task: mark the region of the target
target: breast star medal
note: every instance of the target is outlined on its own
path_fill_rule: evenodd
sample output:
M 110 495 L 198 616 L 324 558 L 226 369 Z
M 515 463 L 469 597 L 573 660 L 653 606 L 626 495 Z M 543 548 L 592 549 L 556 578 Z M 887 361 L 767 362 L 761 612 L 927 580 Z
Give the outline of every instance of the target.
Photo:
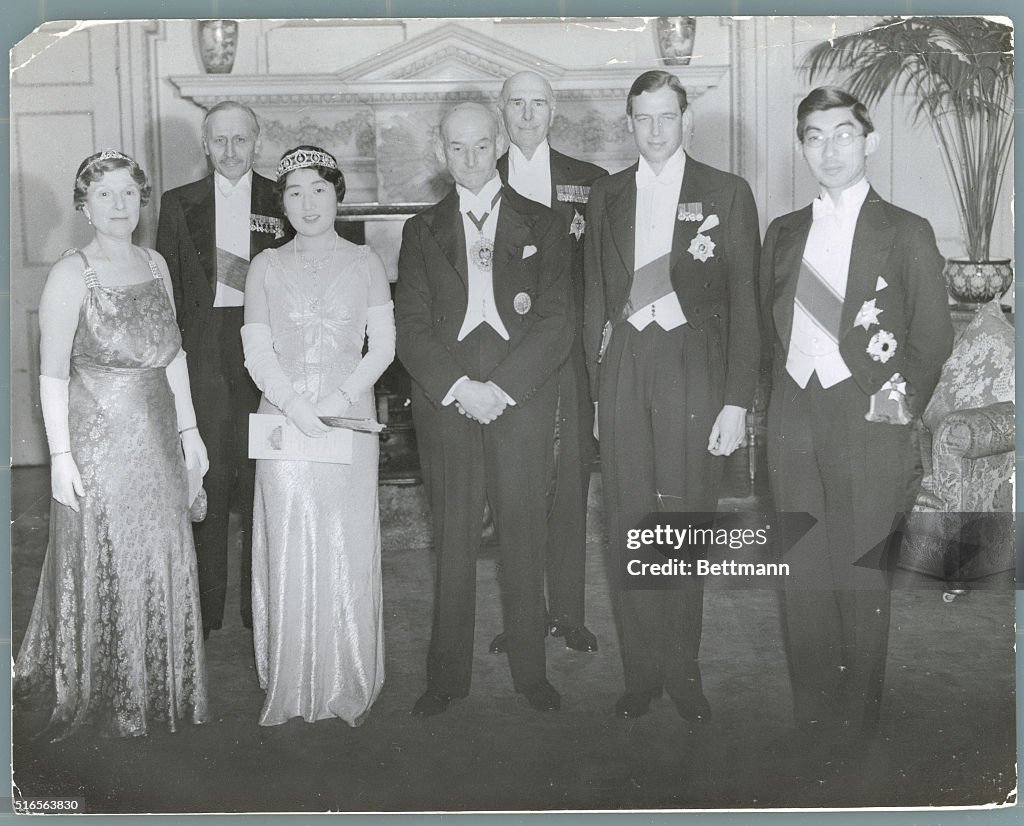
M 585 230 L 585 221 L 582 215 L 578 210 L 574 210 L 574 217 L 570 225 L 569 231 L 574 236 L 578 242 Z

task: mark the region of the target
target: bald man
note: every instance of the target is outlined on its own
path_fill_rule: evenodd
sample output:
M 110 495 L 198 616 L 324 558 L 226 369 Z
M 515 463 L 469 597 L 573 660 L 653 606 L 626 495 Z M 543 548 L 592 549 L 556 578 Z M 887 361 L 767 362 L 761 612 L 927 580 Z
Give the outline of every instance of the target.
M 466 697 L 470 689 L 474 638 L 476 566 L 485 499 L 490 502 L 501 538 L 501 589 L 513 686 L 536 711 L 558 710 L 561 696 L 546 680 L 542 557 L 545 538 L 545 483 L 551 472 L 558 369 L 572 345 L 574 317 L 569 278 L 570 252 L 565 225 L 555 213 L 503 186 L 497 172 L 498 126 L 493 112 L 477 103 L 459 104 L 445 116 L 440 128 L 443 156 L 456 185 L 442 201 L 410 219 L 404 228 L 396 293 L 397 352 L 412 379 L 412 412 L 429 478 L 436 561 L 433 625 L 427 664 L 427 689 L 412 708 L 413 715 L 430 716 L 445 712 L 452 699 Z
M 505 80 L 499 99 L 499 108 L 512 145 L 496 162 L 501 180 L 520 194 L 554 210 L 563 217 L 571 250 L 570 274 L 576 317 L 575 335 L 570 354 L 559 370 L 556 434 L 554 445 L 555 471 L 550 485 L 545 558 L 547 585 L 547 632 L 563 639 L 567 648 L 590 653 L 598 649 L 597 639 L 584 624 L 587 502 L 591 467 L 597 456 L 593 435 L 593 410 L 582 345 L 583 283 L 583 241 L 586 225 L 586 207 L 592 182 L 608 173 L 601 167 L 563 155 L 549 146 L 547 137 L 555 115 L 555 97 L 549 82 L 537 73 L 524 70 Z M 508 644 L 503 632 L 491 644 L 491 652 L 502 653 Z

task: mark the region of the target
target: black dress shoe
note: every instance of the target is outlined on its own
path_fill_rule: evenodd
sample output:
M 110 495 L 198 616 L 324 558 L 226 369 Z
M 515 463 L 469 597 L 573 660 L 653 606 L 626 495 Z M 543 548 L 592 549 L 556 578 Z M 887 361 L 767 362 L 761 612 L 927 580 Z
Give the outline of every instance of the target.
M 538 711 L 554 711 L 560 709 L 560 694 L 545 680 L 541 680 L 523 689 L 522 692 L 532 708 Z
M 489 652 L 493 654 L 506 654 L 508 651 L 508 642 L 507 637 L 504 631 L 502 631 L 491 641 L 489 648 Z
M 624 719 L 632 719 L 640 717 L 648 713 L 651 701 L 661 695 L 659 691 L 644 691 L 640 692 L 627 692 L 618 699 L 615 705 L 615 715 Z
M 253 620 L 251 612 L 247 613 L 242 612 L 242 623 L 244 628 L 252 630 L 253 625 Z
M 553 636 L 559 636 L 564 639 L 566 648 L 585 653 L 596 652 L 598 648 L 596 636 L 583 625 L 577 626 L 551 625 L 555 630 L 551 632 Z
M 211 632 L 211 629 L 207 628 L 203 628 L 203 635 L 204 641 L 208 640 Z
M 711 708 L 706 698 L 702 694 L 695 700 L 684 700 L 673 697 L 672 699 L 680 716 L 692 723 L 704 724 L 712 721 L 712 713 Z
M 438 715 L 446 711 L 451 699 L 450 695 L 442 693 L 432 689 L 428 689 L 425 693 L 420 696 L 414 705 L 411 714 L 417 716 L 422 716 L 426 717 Z

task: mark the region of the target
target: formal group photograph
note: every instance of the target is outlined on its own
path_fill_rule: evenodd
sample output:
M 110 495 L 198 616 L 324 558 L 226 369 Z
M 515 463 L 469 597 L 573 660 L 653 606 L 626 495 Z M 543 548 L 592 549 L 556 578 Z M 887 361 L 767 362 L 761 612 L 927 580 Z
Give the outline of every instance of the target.
M 1016 804 L 1015 584 L 1014 28 L 1008 18 L 973 16 L 840 17 L 674 16 L 64 21 L 45 23 L 12 47 L 10 88 L 11 718 L 14 810 L 94 814 L 488 812 L 999 808 Z

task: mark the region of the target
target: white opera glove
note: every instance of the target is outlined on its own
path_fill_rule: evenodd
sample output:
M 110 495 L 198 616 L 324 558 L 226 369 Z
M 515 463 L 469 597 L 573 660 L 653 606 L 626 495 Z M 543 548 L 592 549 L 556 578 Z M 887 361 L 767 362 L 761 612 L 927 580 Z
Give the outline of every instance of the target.
M 244 353 L 244 364 L 254 382 L 264 394 L 267 399 L 279 409 L 284 411 L 291 401 L 298 396 L 281 365 L 274 347 L 270 327 L 267 323 L 257 322 L 243 325 L 241 331 Z
M 79 508 L 77 496 L 84 496 L 84 488 L 80 474 L 71 452 L 69 422 L 69 380 L 40 375 L 40 400 L 51 460 L 51 491 L 53 499 L 77 512 Z
M 342 415 L 367 391 L 371 391 L 376 382 L 395 358 L 396 346 L 396 331 L 392 300 L 385 304 L 368 307 L 366 326 L 368 349 L 354 370 L 338 389 L 329 394 L 320 401 L 318 408 L 322 414 L 335 416 Z
M 205 475 L 209 467 L 207 450 L 198 430 L 192 399 L 185 352 L 180 349 L 177 355 L 166 368 L 167 380 L 173 395 L 180 439 L 186 465 L 190 469 L 199 469 L 200 475 Z
M 311 437 L 317 437 L 322 436 L 330 432 L 331 428 L 320 420 L 320 415 L 324 415 L 313 402 L 310 394 L 295 394 L 287 403 L 284 411 L 288 420 L 304 434 Z

